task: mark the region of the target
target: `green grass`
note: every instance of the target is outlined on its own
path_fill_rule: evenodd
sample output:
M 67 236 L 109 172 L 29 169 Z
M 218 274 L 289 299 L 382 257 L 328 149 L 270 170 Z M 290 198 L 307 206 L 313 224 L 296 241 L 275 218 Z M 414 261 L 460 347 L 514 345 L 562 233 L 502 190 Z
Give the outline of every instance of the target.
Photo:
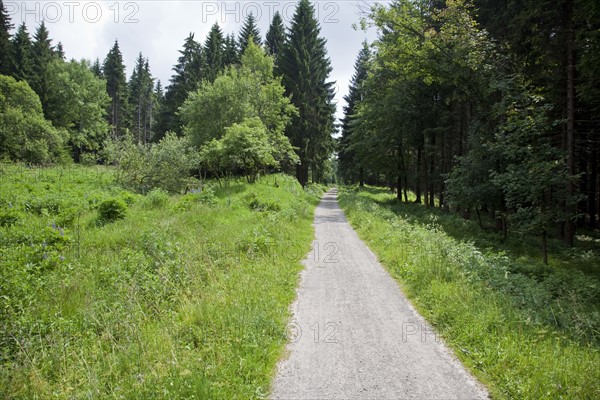
M 264 397 L 268 392 L 274 368 L 287 340 L 286 326 L 301 266 L 299 262 L 309 250 L 313 234 L 311 223 L 320 188 L 304 191 L 293 178 L 280 175 L 264 177 L 254 185 L 232 180 L 221 187 L 210 183 L 202 192 L 170 197 L 159 190 L 142 197 L 122 190 L 114 182 L 112 170 L 100 167 L 78 167 L 33 169 L 12 165 L 0 166 L 0 397 L 41 399 L 54 398 L 204 398 L 243 399 Z M 127 204 L 125 218 L 112 221 L 98 221 L 98 206 L 107 199 L 117 199 Z
M 374 188 L 359 190 L 344 187 L 340 193 L 340 202 L 351 223 L 401 285 L 418 310 L 431 322 L 459 357 L 490 390 L 494 398 L 503 399 L 595 399 L 600 398 L 600 283 L 594 270 L 598 249 L 585 244 L 584 250 L 568 252 L 557 245 L 558 254 L 546 268 L 532 250 L 520 243 L 536 243 L 534 238 L 521 237 L 500 245 L 498 234 L 481 231 L 475 222 L 465 221 L 460 217 L 414 204 L 399 204 L 387 190 Z

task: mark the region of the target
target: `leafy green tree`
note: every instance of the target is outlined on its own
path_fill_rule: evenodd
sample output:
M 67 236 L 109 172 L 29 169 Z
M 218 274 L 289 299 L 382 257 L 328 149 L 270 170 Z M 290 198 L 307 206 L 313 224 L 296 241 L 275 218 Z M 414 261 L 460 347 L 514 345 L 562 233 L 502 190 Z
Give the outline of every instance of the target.
M 11 35 L 10 32 L 13 27 L 10 18 L 2 0 L 0 2 L 0 74 L 9 75 L 12 71 L 13 67 L 11 39 Z
M 49 67 L 48 98 L 48 105 L 47 118 L 52 122 L 54 126 L 69 131 L 69 142 L 76 160 L 79 160 L 80 153 L 90 151 L 98 151 L 108 132 L 108 125 L 106 121 L 106 108 L 111 101 L 106 91 L 106 82 L 94 75 L 90 68 L 90 64 L 86 60 L 65 62 L 56 58 Z
M 194 34 L 191 33 L 186 39 L 182 50 L 179 51 L 180 55 L 177 63 L 173 68 L 174 73 L 167 88 L 161 107 L 155 135 L 153 140 L 157 141 L 164 136 L 167 131 L 171 131 L 180 134 L 181 130 L 182 122 L 177 112 L 187 97 L 190 92 L 196 90 L 203 76 L 202 57 L 202 52 L 200 44 L 194 40 Z
M 292 99 L 293 104 L 299 109 L 299 114 L 289 126 L 286 133 L 292 144 L 296 147 L 301 163 L 297 166 L 296 175 L 301 185 L 306 185 L 309 180 L 309 170 L 312 175 L 313 181 L 319 181 L 323 171 L 323 167 L 333 151 L 334 143 L 332 136 L 335 130 L 334 121 L 335 106 L 332 101 L 334 97 L 333 82 L 327 81 L 332 69 L 326 50 L 326 40 L 320 36 L 320 29 L 313 7 L 308 0 L 299 0 L 289 33 L 279 61 L 279 71 L 283 76 L 283 83 Z
M 18 80 L 23 80 L 30 81 L 33 74 L 33 55 L 32 42 L 25 23 L 22 23 L 19 27 L 12 41 L 13 51 L 13 64 L 12 75 Z
M 283 165 L 293 164 L 298 161 L 284 132 L 296 110 L 284 94 L 285 90 L 281 84 L 281 79 L 273 77 L 273 59 L 265 54 L 263 49 L 251 42 L 242 57 L 240 66 L 230 68 L 213 82 L 205 82 L 196 92 L 192 93 L 182 107 L 180 112 L 186 124 L 185 130 L 192 143 L 200 149 L 213 139 L 220 140 L 224 135 L 227 129 L 235 124 L 241 124 L 246 120 L 258 118 L 266 129 L 269 143 L 274 148 L 276 160 Z
M 238 40 L 239 45 L 240 55 L 244 53 L 251 39 L 256 45 L 261 46 L 262 39 L 261 41 L 260 31 L 256 24 L 256 20 L 253 13 L 249 13 L 241 29 Z
M 211 82 L 215 80 L 220 72 L 223 70 L 224 64 L 224 38 L 221 29 L 217 23 L 215 23 L 210 30 L 205 42 L 203 50 L 204 54 L 203 61 L 203 66 L 205 73 L 202 79 L 206 79 Z
M 18 82 L 12 77 L 0 75 L 0 158 L 37 164 L 43 164 L 66 161 L 68 157 L 65 151 L 65 144 L 68 136 L 65 131 L 54 128 L 51 123 L 44 118 L 41 103 L 38 96 L 25 81 Z
M 128 90 L 125 72 L 125 66 L 123 62 L 123 57 L 119 47 L 118 41 L 115 41 L 105 60 L 102 68 L 104 77 L 106 80 L 106 90 L 111 100 L 108 112 L 108 121 L 111 126 L 112 136 L 117 137 L 123 136 L 129 126 L 128 97 Z

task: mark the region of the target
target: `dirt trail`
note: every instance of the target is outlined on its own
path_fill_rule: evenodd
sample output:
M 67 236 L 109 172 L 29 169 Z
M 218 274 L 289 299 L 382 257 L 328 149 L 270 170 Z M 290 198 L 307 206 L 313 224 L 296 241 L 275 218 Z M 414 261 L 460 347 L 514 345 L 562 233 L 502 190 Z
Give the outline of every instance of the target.
M 272 399 L 487 399 L 488 393 L 461 365 L 406 299 L 397 284 L 383 268 L 369 249 L 358 237 L 347 221 L 337 202 L 337 190 L 327 192 L 316 210 L 314 225 L 316 234 L 313 250 L 306 259 L 296 302 L 293 307 L 292 333 L 288 347 L 288 356 L 279 363 L 271 395 Z

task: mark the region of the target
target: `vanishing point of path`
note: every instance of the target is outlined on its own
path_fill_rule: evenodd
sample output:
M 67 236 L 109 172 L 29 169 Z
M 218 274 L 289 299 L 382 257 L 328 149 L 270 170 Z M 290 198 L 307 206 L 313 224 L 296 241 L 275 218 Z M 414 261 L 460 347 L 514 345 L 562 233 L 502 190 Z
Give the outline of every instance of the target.
M 336 189 L 325 194 L 316 211 L 314 224 L 316 236 L 312 251 L 306 260 L 293 312 L 288 353 L 279 364 L 271 395 L 273 399 L 484 399 L 489 397 L 486 391 L 455 358 L 411 305 L 394 281 L 348 223 L 337 201 Z

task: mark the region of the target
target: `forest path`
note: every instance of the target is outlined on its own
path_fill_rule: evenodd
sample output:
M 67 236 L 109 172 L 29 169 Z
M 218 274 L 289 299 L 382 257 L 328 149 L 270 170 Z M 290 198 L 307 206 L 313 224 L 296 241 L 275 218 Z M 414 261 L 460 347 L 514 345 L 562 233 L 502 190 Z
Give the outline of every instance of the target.
M 304 262 L 305 266 L 293 308 L 293 318 L 290 325 L 291 335 L 286 357 L 280 361 L 271 394 L 272 399 L 487 399 L 487 392 L 452 354 L 410 304 L 395 281 L 384 269 L 375 256 L 361 240 L 347 221 L 337 202 L 337 190 L 333 189 L 325 194 L 316 210 L 314 224 L 316 237 L 312 251 Z

